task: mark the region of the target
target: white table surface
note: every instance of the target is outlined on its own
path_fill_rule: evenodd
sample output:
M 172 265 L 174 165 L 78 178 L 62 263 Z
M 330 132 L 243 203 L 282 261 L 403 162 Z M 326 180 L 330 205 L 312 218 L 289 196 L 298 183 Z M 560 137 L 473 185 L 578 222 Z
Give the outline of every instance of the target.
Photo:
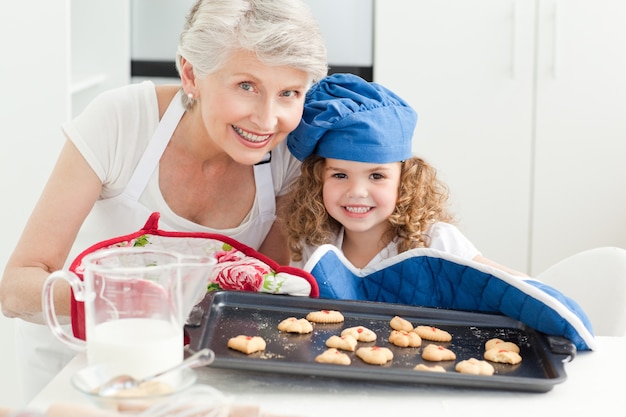
M 626 385 L 623 381 L 626 376 L 626 337 L 597 337 L 598 349 L 592 352 L 578 352 L 573 361 L 565 364 L 566 380 L 545 393 L 535 393 L 425 386 L 405 386 L 395 383 L 367 383 L 345 380 L 334 380 L 273 374 L 269 375 L 222 369 L 204 368 L 198 370 L 198 383 L 211 385 L 229 396 L 234 403 L 260 406 L 263 412 L 283 416 L 335 416 L 339 410 L 355 410 L 353 415 L 361 417 L 388 415 L 419 416 L 423 415 L 440 416 L 456 415 L 484 417 L 495 414 L 505 416 L 546 416 L 551 415 L 592 416 L 609 409 L 616 415 L 626 415 Z M 71 387 L 70 379 L 73 374 L 86 365 L 85 354 L 78 354 L 27 407 L 44 412 L 51 403 L 69 402 L 88 405 L 89 401 Z

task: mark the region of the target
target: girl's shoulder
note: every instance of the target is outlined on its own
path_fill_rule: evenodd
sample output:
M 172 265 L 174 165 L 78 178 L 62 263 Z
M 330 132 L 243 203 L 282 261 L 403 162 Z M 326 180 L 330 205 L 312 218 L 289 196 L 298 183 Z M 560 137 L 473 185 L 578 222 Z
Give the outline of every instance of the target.
M 429 248 L 441 250 L 467 259 L 472 259 L 480 253 L 471 241 L 461 232 L 459 228 L 452 224 L 444 222 L 436 222 L 431 225 L 425 234 L 426 240 Z

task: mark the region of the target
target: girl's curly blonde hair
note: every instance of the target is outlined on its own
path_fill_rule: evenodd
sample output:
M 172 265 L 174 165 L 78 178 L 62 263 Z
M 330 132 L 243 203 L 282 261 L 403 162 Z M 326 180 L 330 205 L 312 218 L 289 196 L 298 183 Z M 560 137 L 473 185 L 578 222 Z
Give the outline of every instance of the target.
M 389 218 L 389 233 L 396 238 L 399 253 L 415 248 L 428 247 L 425 233 L 432 224 L 439 221 L 453 223 L 453 217 L 448 210 L 448 188 L 437 176 L 437 170 L 420 157 L 413 157 L 402 162 L 399 190 L 395 210 Z M 330 243 L 342 225 L 328 214 L 323 203 L 323 173 L 325 166 L 325 158 L 313 155 L 303 160 L 301 174 L 293 187 L 292 200 L 281 214 L 283 229 L 287 239 L 293 261 L 302 261 L 303 244 L 315 246 Z

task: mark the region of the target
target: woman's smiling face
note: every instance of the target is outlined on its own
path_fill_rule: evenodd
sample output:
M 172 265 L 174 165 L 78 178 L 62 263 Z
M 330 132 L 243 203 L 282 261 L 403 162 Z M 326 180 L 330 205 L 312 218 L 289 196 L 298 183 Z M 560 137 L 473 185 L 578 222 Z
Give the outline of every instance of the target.
M 198 89 L 199 106 L 206 131 L 211 141 L 234 160 L 243 164 L 252 165 L 260 161 L 266 153 L 285 140 L 288 134 L 298 126 L 302 116 L 304 99 L 309 83 L 309 77 L 306 72 L 285 66 L 269 66 L 262 63 L 252 52 L 241 50 L 234 53 L 220 70 L 196 81 Z

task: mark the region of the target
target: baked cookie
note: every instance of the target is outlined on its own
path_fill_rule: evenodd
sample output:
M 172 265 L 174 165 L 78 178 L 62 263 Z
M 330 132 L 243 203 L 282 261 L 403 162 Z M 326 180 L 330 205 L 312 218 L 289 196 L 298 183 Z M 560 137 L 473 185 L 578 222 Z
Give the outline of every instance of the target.
M 399 330 L 408 332 L 412 330 L 414 328 L 412 324 L 407 320 L 401 317 L 397 316 L 396 316 L 391 319 L 390 324 L 391 328 L 395 330 Z
M 478 375 L 493 375 L 494 369 L 492 365 L 485 361 L 474 358 L 470 358 L 459 362 L 455 365 L 455 370 L 460 373 Z
M 422 342 L 421 337 L 417 333 L 409 331 L 399 330 L 392 330 L 389 337 L 389 342 L 399 347 L 417 347 L 421 346 Z
M 485 351 L 484 356 L 485 359 L 492 362 L 503 363 L 514 365 L 519 364 L 522 360 L 521 356 L 516 352 L 510 351 L 505 349 L 501 349 L 496 347 Z
M 240 335 L 229 339 L 227 345 L 231 349 L 239 351 L 246 354 L 249 354 L 265 350 L 266 346 L 266 342 L 263 338 L 259 336 L 254 336 Z
M 354 326 L 356 327 L 345 328 L 341 333 L 342 336 L 346 335 L 350 335 L 357 339 L 357 341 L 364 342 L 371 342 L 376 341 L 377 337 L 376 333 L 369 329 L 363 326 Z
M 389 361 L 393 359 L 393 352 L 389 349 L 384 347 L 374 346 L 369 347 L 362 347 L 356 350 L 356 355 L 365 362 L 369 364 L 378 365 L 384 365 Z
M 445 368 L 439 365 L 434 365 L 430 366 L 423 364 L 418 364 L 412 369 L 420 371 L 437 372 L 446 372 Z
M 326 347 L 349 351 L 354 351 L 356 347 L 357 343 L 357 339 L 351 335 L 347 334 L 346 335 L 340 336 L 334 335 L 327 339 L 326 343 Z
M 350 365 L 351 361 L 348 355 L 334 348 L 330 348 L 317 356 L 316 355 L 315 361 L 319 363 L 335 364 L 342 365 Z
M 429 344 L 423 349 L 422 356 L 424 360 L 436 362 L 440 361 L 455 360 L 456 356 L 454 352 L 448 349 L 438 345 L 433 344 Z
M 512 342 L 504 341 L 498 338 L 492 338 L 485 343 L 485 350 L 490 350 L 495 348 L 508 350 L 517 353 L 521 352 L 519 346 Z
M 322 310 L 318 311 L 314 311 L 307 314 L 306 319 L 312 322 L 325 324 L 336 323 L 340 323 L 344 321 L 344 317 L 341 312 L 333 310 Z
M 285 332 L 292 333 L 297 333 L 302 334 L 311 333 L 313 330 L 312 324 L 308 320 L 303 318 L 299 319 L 294 317 L 290 317 L 278 323 L 278 330 Z
M 444 330 L 440 329 L 436 327 L 428 326 L 417 326 L 413 331 L 419 335 L 423 339 L 429 340 L 437 342 L 449 342 L 452 338 L 451 334 Z

